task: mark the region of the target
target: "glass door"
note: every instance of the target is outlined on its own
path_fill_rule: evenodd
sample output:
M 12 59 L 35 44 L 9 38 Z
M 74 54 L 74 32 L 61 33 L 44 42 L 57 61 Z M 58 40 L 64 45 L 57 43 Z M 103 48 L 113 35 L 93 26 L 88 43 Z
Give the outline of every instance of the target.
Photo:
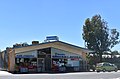
M 38 58 L 37 63 L 37 68 L 38 72 L 43 72 L 45 70 L 44 63 L 44 58 Z

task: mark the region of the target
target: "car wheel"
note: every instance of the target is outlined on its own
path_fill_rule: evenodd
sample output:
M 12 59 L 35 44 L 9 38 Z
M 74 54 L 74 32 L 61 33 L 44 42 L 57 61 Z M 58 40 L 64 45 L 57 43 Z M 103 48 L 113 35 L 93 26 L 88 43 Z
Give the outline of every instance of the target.
M 119 71 L 117 70 L 119 69 L 115 69 L 115 72 Z
M 99 73 L 101 71 L 96 71 Z
M 103 72 L 106 72 L 106 69 L 103 69 Z

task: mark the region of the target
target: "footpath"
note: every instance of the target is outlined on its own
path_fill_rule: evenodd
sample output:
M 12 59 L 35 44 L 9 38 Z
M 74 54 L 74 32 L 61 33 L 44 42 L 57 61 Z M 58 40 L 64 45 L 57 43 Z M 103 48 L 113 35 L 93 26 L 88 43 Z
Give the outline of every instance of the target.
M 6 75 L 10 76 L 8 75 L 14 75 L 6 71 L 0 71 L 0 76 L 8 76 Z

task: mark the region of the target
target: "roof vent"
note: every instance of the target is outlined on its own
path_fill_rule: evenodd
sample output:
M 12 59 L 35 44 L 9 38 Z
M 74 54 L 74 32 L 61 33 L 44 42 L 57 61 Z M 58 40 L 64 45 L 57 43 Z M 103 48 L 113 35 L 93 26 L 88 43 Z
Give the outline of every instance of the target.
M 21 43 L 19 44 L 17 43 L 13 45 L 13 48 L 24 47 L 29 45 L 25 42 L 26 43 Z
M 32 45 L 40 44 L 39 43 L 39 41 L 32 41 Z

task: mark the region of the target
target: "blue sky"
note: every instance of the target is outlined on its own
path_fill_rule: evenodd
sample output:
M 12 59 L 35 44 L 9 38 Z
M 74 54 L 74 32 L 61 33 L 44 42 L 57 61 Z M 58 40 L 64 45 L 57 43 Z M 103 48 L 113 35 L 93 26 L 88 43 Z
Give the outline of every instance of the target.
M 96 14 L 100 14 L 101 15 L 103 19 L 105 19 L 108 23 L 109 28 L 116 28 L 120 33 L 120 8 L 119 10 L 120 3 L 119 5 L 120 1 L 118 0 L 98 0 L 100 1 L 96 0 L 0 0 L 0 45 L 0 49 L 2 50 L 6 48 L 7 47 L 11 46 L 16 43 L 26 42 L 31 43 L 31 41 L 35 40 L 39 40 L 42 43 L 46 36 L 53 35 L 57 35 L 60 39 L 60 40 L 83 47 L 84 47 L 84 42 L 82 38 L 82 28 L 84 24 L 84 22 L 86 18 L 90 18 L 94 15 Z M 113 48 L 113 50 L 119 50 L 120 52 L 120 44 Z

